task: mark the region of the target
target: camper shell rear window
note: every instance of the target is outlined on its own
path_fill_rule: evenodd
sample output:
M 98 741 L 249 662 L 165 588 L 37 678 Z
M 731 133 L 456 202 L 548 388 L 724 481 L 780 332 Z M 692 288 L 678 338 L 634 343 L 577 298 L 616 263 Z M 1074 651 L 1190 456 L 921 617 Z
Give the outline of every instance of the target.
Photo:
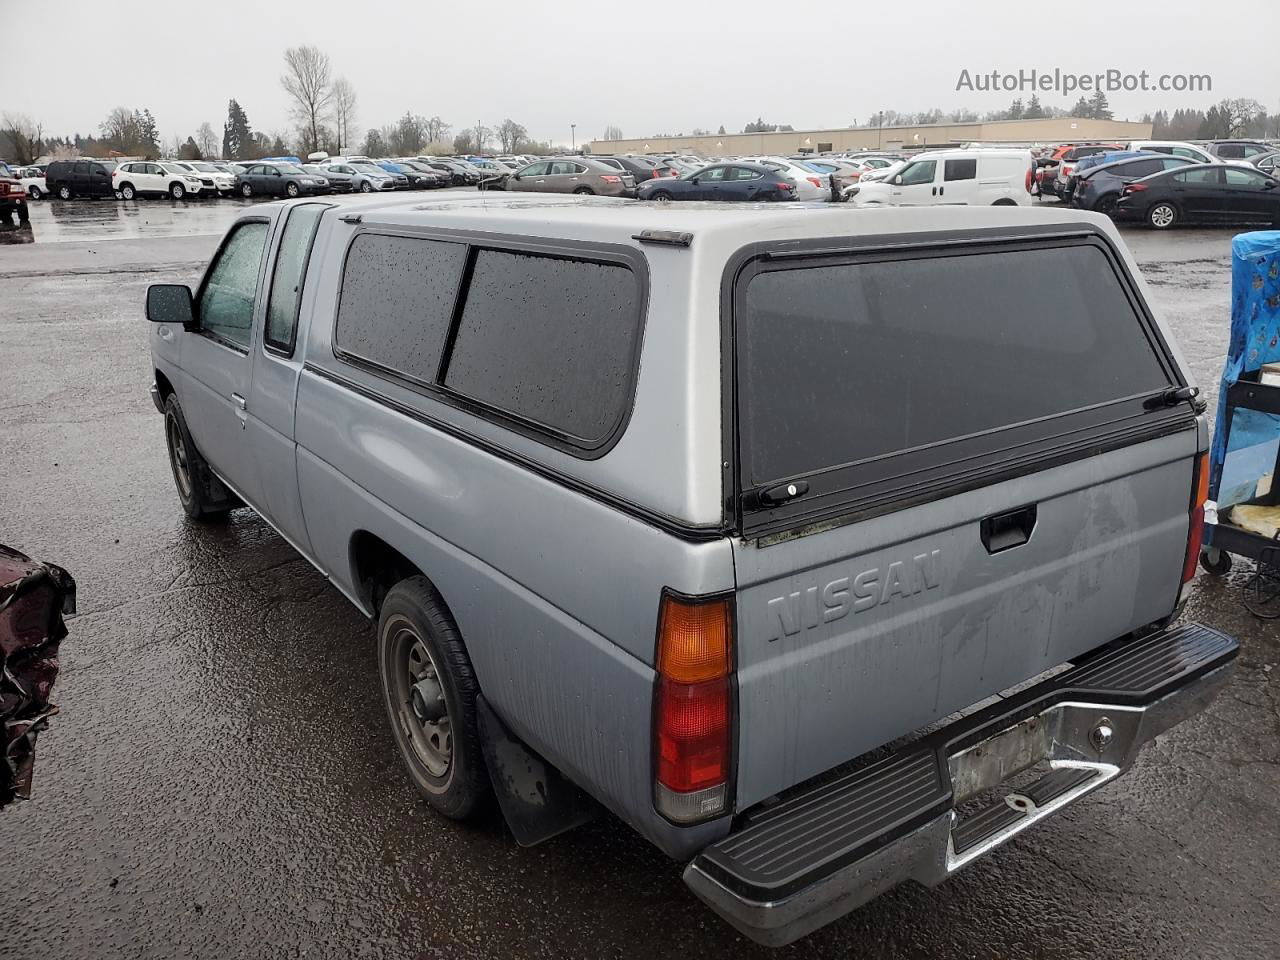
M 755 257 L 739 269 L 734 283 L 732 325 L 736 368 L 737 478 L 744 528 L 776 528 L 838 514 L 882 512 L 896 504 L 960 491 L 1096 450 L 1102 445 L 1164 424 L 1170 411 L 1147 402 L 1180 383 L 1167 351 L 1116 254 L 1100 236 L 1079 236 L 1065 239 L 967 243 L 851 253 Z M 798 494 L 777 494 L 799 479 Z

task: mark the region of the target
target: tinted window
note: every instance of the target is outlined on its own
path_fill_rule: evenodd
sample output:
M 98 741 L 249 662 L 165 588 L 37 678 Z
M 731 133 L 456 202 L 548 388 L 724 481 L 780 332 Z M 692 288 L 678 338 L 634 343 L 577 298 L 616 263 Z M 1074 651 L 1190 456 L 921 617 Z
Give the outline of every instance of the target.
M 255 221 L 237 226 L 226 242 L 212 268 L 201 292 L 198 313 L 201 328 L 246 349 L 249 345 L 259 270 L 268 231 L 268 223 Z
M 1118 171 L 1122 176 L 1135 178 L 1139 178 L 1160 172 L 1165 168 L 1162 161 L 1158 159 L 1142 159 L 1122 166 Z
M 303 204 L 290 210 L 278 249 L 269 298 L 264 340 L 268 345 L 292 353 L 304 272 L 319 219 L 325 208 L 323 204 Z
M 728 168 L 720 167 L 712 167 L 700 171 L 697 175 L 700 181 L 717 182 L 725 179 Z
M 621 418 L 629 399 L 634 354 L 639 339 L 639 292 L 635 275 L 623 266 L 479 249 L 445 379 L 447 388 L 589 444 L 605 440 Z
M 975 434 L 1163 388 L 1169 382 L 1105 253 L 1090 244 L 1062 247 L 784 269 L 760 273 L 748 282 L 738 330 L 744 341 L 739 378 L 745 432 L 743 458 L 749 482 L 758 484 Z
M 450 322 L 455 297 L 466 255 L 465 244 L 363 233 L 355 238 L 347 255 L 334 342 L 342 353 L 373 362 L 426 384 L 434 382 Z
M 976 175 L 977 159 L 973 158 L 946 160 L 944 166 L 944 181 L 952 181 L 974 179 Z
M 729 173 L 728 180 L 745 181 L 760 179 L 763 175 L 757 171 L 742 167 L 729 168 Z
M 1186 161 L 1182 158 L 1167 157 L 1157 161 L 1161 166 L 1163 170 L 1171 170 L 1186 166 Z
M 1174 179 L 1182 183 L 1202 185 L 1208 184 L 1217 185 L 1221 183 L 1221 173 L 1220 168 L 1189 169 L 1174 175 Z
M 1217 152 L 1218 156 L 1224 158 L 1243 158 L 1245 155 L 1243 145 L 1233 144 L 1223 144 L 1218 147 Z

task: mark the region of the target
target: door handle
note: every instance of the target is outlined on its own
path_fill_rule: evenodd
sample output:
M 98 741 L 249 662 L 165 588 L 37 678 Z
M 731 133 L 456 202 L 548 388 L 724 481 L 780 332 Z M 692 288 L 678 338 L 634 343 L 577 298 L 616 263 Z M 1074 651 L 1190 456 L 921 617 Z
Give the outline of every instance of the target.
M 980 524 L 980 536 L 985 547 L 990 554 L 994 554 L 1023 545 L 1029 541 L 1037 520 L 1037 506 L 1032 504 L 1015 510 L 983 519 Z
M 936 187 L 932 187 L 931 190 L 931 195 L 933 196 L 937 196 L 938 194 L 938 188 Z
M 231 399 L 236 407 L 240 411 L 246 411 L 247 407 L 245 398 L 241 395 L 237 393 L 231 393 Z
M 240 422 L 243 429 L 247 426 L 247 405 L 244 397 L 236 393 L 232 393 L 231 398 L 236 411 L 236 415 Z
M 945 189 L 944 185 L 943 187 L 938 187 L 938 195 L 940 196 L 944 195 Z

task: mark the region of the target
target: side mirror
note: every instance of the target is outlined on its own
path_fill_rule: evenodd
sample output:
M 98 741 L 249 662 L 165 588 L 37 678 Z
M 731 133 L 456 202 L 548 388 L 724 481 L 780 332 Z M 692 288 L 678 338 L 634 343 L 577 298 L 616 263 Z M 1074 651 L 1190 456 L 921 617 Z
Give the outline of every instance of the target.
M 696 184 L 700 183 L 700 178 L 695 176 L 696 177 L 692 178 L 691 183 Z
M 892 183 L 896 185 L 902 185 L 902 174 L 898 174 L 894 176 Z
M 1269 180 L 1264 184 L 1263 189 L 1268 190 L 1275 189 L 1277 185 L 1277 181 L 1273 180 Z
M 146 316 L 152 323 L 170 323 L 186 327 L 194 323 L 194 310 L 192 292 L 188 286 L 177 284 L 153 284 L 148 287 L 146 301 Z

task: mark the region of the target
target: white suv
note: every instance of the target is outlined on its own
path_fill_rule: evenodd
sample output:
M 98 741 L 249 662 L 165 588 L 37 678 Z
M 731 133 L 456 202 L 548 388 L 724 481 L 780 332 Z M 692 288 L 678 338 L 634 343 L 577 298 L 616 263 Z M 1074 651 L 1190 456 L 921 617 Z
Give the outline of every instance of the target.
M 112 175 L 113 187 L 123 199 L 131 200 L 136 197 L 149 195 L 156 196 L 167 195 L 176 200 L 182 199 L 188 195 L 216 195 L 217 189 L 211 183 L 208 187 L 202 183 L 202 178 L 197 172 L 183 164 L 170 161 L 134 161 L 121 164 L 115 168 Z
M 189 170 L 201 179 L 202 192 L 209 192 L 209 186 L 213 187 L 219 195 L 226 197 L 231 196 L 236 192 L 236 177 L 213 163 L 206 161 L 181 161 L 174 163 L 178 166 Z

